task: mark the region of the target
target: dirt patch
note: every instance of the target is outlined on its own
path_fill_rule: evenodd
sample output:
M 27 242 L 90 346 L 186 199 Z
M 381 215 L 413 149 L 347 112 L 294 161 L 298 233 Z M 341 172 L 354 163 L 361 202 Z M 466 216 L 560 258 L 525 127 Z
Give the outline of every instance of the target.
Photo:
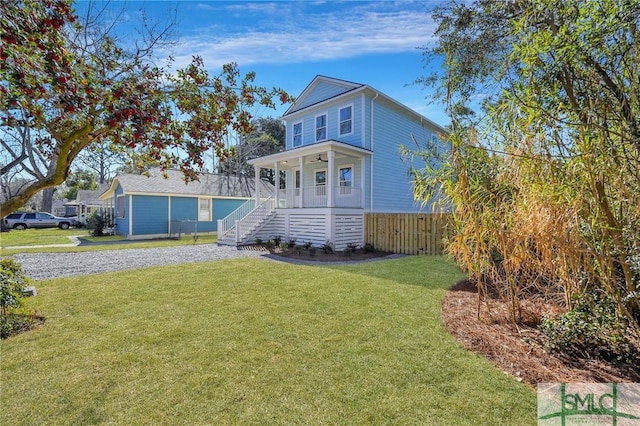
M 640 370 L 633 366 L 615 366 L 596 360 L 574 359 L 553 355 L 545 351 L 541 332 L 535 327 L 544 313 L 557 311 L 557 309 L 541 300 L 525 300 L 522 307 L 526 324 L 515 326 L 510 318 L 508 309 L 505 303 L 497 299 L 490 300 L 488 306 L 481 307 L 481 316 L 478 320 L 478 299 L 475 286 L 467 280 L 459 283 L 446 293 L 442 306 L 442 319 L 448 331 L 470 350 L 486 357 L 500 369 L 522 381 L 534 386 L 538 383 L 577 382 L 640 382 Z

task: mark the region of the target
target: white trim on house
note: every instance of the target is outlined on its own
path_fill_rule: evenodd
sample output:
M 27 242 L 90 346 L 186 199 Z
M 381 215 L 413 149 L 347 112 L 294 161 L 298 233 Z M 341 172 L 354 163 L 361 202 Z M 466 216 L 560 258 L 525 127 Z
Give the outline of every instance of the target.
M 334 248 L 339 251 L 344 250 L 349 243 L 360 246 L 364 244 L 364 213 L 361 209 L 323 208 L 312 208 L 300 209 L 293 208 L 289 209 L 278 209 L 272 219 L 252 235 L 251 239 L 260 238 L 265 241 L 271 239 L 276 235 L 282 237 L 285 242 L 292 236 L 297 236 L 297 245 L 306 242 L 310 242 L 318 248 L 327 242 L 334 244 Z
M 154 192 L 146 192 L 130 191 L 126 191 L 119 196 L 125 195 L 146 196 L 174 197 L 189 198 L 199 198 L 224 199 L 247 199 L 253 197 L 220 196 L 216 195 L 211 195 L 199 194 L 201 195 L 193 194 L 170 193 Z M 106 199 L 111 197 L 105 197 Z
M 370 150 L 330 139 L 326 141 L 318 143 L 306 145 L 255 159 L 248 160 L 247 163 L 258 167 L 271 168 L 275 162 L 291 161 L 300 157 L 312 157 L 322 153 L 325 153 L 329 150 L 333 150 L 337 153 L 347 153 L 352 155 L 359 154 L 369 157 L 372 153 Z
M 128 195 L 129 212 L 128 219 L 128 235 L 132 235 L 133 233 L 133 197 L 132 195 Z

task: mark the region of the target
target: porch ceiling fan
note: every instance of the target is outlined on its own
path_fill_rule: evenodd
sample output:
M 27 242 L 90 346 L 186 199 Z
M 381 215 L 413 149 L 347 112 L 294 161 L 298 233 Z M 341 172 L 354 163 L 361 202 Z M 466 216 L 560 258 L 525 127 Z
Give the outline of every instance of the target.
M 322 154 L 318 154 L 318 155 L 317 159 L 311 161 L 312 163 L 321 162 L 328 162 L 328 158 L 327 160 L 322 159 Z

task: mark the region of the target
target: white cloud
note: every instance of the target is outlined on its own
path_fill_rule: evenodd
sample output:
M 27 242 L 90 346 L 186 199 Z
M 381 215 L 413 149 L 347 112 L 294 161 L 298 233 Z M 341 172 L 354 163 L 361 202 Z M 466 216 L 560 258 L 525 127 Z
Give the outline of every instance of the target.
M 391 4 L 386 2 L 368 3 L 353 2 L 350 6 L 343 9 L 331 8 L 332 12 L 304 13 L 294 8 L 295 4 L 258 3 L 252 4 L 244 3 L 241 10 L 236 6 L 226 8 L 228 13 L 259 14 L 262 19 L 260 25 L 248 22 L 244 32 L 234 27 L 234 32 L 220 33 L 219 27 L 193 29 L 192 35 L 183 37 L 174 51 L 175 66 L 182 67 L 195 55 L 202 56 L 209 67 L 215 67 L 233 60 L 243 65 L 296 63 L 340 59 L 375 53 L 395 53 L 412 51 L 431 42 L 435 25 L 424 8 L 409 7 L 412 3 Z

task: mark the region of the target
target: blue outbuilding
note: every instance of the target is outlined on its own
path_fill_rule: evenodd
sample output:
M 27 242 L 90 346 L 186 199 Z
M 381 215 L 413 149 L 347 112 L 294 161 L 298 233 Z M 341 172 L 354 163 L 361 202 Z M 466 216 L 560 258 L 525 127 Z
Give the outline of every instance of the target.
M 106 208 L 113 211 L 116 234 L 132 239 L 164 238 L 188 232 L 209 233 L 217 231 L 217 220 L 225 217 L 255 195 L 255 180 L 236 176 L 213 174 L 200 174 L 198 181 L 185 183 L 183 173 L 177 170 L 168 170 L 164 172 L 159 169 L 153 169 L 145 174 L 122 174 L 115 177 L 109 189 L 100 196 Z M 273 191 L 266 182 L 260 181 L 260 185 L 266 186 L 261 191 Z

